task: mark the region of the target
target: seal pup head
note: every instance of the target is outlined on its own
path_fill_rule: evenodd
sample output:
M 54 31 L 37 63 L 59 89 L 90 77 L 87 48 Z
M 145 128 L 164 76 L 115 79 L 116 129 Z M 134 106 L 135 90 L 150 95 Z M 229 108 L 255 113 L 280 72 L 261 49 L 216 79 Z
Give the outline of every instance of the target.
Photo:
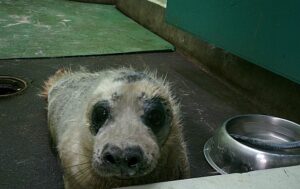
M 92 100 L 89 102 L 87 114 L 88 126 L 93 139 L 92 169 L 100 176 L 105 177 L 113 177 L 117 179 L 129 179 L 143 176 L 148 174 L 155 169 L 160 158 L 161 150 L 169 135 L 171 128 L 174 123 L 173 117 L 177 112 L 177 106 L 172 97 L 167 84 L 162 80 L 157 78 L 152 74 L 135 72 L 130 70 L 114 72 L 113 77 L 102 80 L 101 84 L 96 88 L 92 96 Z

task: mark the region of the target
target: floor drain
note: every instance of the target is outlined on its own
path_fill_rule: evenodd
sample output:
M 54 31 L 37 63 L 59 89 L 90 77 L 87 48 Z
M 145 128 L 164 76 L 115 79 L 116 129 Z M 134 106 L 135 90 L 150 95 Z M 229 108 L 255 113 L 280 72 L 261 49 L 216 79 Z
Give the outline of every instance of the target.
M 0 98 L 2 97 L 6 97 L 15 95 L 19 94 L 24 91 L 27 87 L 27 83 L 23 80 L 22 79 L 10 76 L 0 76 Z

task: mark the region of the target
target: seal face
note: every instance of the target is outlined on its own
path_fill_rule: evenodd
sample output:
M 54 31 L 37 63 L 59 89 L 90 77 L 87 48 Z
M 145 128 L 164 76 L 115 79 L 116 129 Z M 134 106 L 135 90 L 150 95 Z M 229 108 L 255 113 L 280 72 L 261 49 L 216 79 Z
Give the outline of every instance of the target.
M 93 158 L 92 162 L 93 168 L 100 176 L 112 176 L 117 178 L 126 179 L 145 175 L 152 171 L 156 166 L 157 161 L 160 156 L 159 148 L 166 139 L 170 130 L 170 112 L 165 111 L 169 108 L 165 98 L 156 95 L 152 96 L 153 91 L 148 90 L 147 94 L 139 89 L 141 84 L 147 82 L 148 85 L 152 84 L 147 78 L 144 82 L 145 77 L 139 77 L 143 74 L 131 74 L 114 80 L 117 84 L 117 88 L 112 87 L 111 94 L 106 94 L 110 98 L 100 97 L 96 99 L 100 100 L 91 106 L 90 129 L 92 134 L 94 135 L 95 143 L 93 151 Z M 119 85 L 121 81 L 123 85 Z M 103 92 L 99 93 L 103 96 Z
M 138 72 L 128 69 L 114 69 L 94 73 L 84 72 L 68 72 L 60 71 L 46 82 L 45 92 L 43 93 L 48 100 L 48 118 L 51 134 L 56 143 L 64 171 L 65 184 L 67 188 L 81 187 L 96 188 L 101 189 L 169 180 L 184 178 L 188 175 L 188 166 L 185 147 L 182 137 L 178 105 L 171 94 L 168 84 L 163 80 L 150 73 L 144 72 Z

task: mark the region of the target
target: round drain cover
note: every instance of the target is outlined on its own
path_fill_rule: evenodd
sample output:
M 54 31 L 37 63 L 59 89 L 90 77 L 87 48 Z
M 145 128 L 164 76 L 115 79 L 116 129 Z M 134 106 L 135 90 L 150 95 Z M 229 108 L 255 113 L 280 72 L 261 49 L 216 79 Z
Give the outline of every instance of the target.
M 0 98 L 2 97 L 6 97 L 16 95 L 20 93 L 26 89 L 27 87 L 27 83 L 23 80 L 22 79 L 11 76 L 0 76 Z

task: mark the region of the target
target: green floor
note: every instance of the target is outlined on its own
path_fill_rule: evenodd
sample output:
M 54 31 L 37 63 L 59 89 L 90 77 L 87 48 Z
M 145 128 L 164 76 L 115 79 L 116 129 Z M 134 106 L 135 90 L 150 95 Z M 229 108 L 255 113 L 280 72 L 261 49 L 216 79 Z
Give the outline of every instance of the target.
M 0 0 L 0 59 L 15 58 L 46 57 L 74 56 L 79 55 L 94 55 L 134 52 L 168 50 L 173 50 L 173 46 L 156 35 L 145 29 L 118 11 L 114 6 L 106 5 L 82 3 L 65 0 Z

